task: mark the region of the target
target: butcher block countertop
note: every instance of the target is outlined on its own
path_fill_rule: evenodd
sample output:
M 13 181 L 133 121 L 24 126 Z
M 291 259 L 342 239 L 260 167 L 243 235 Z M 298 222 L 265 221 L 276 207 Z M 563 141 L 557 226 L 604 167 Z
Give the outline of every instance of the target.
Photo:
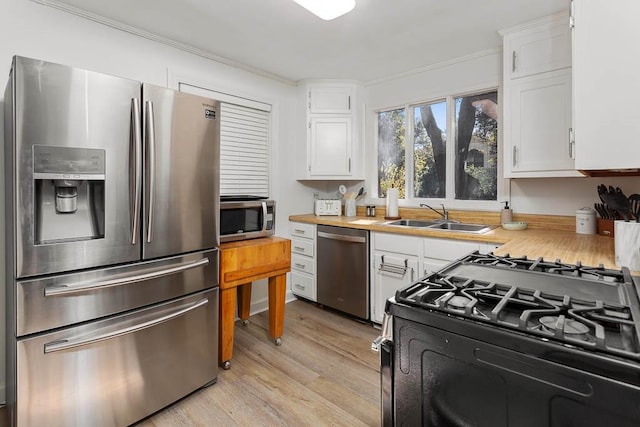
M 521 231 L 506 231 L 499 226 L 499 217 L 480 213 L 476 217 L 468 216 L 463 219 L 464 214 L 456 216 L 456 212 L 451 212 L 450 218 L 466 222 L 487 224 L 492 225 L 493 229 L 483 234 L 474 234 L 385 225 L 388 220 L 381 216 L 374 217 L 358 216 L 354 217 L 334 216 L 317 216 L 312 214 L 292 215 L 288 220 L 298 222 L 364 229 L 372 231 L 440 238 L 478 241 L 502 245 L 493 252 L 498 255 L 525 256 L 532 258 L 542 257 L 549 260 L 559 259 L 567 263 L 575 263 L 579 261 L 584 265 L 597 266 L 601 264 L 608 268 L 616 269 L 614 254 L 614 239 L 608 236 L 575 234 L 575 217 L 530 215 L 513 216 L 514 221 L 527 221 L 529 228 Z M 401 213 L 403 219 L 435 219 L 435 217 L 422 214 L 425 210 L 420 210 L 421 217 L 415 216 L 417 210 L 413 209 Z

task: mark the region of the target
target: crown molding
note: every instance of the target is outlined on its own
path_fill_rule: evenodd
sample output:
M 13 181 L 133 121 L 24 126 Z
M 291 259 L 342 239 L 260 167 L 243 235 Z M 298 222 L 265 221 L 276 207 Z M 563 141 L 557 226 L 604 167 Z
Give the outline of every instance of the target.
M 184 51 L 195 55 L 263 77 L 278 81 L 287 85 L 296 86 L 296 82 L 279 75 L 239 62 L 212 53 L 174 40 L 121 22 L 110 19 L 64 3 L 56 0 L 29 0 L 35 3 L 54 8 L 98 23 L 115 29 Z
M 495 54 L 502 54 L 502 46 L 490 49 L 481 51 L 471 54 L 459 57 L 418 68 L 412 70 L 373 80 L 363 83 L 363 86 L 367 87 L 376 85 L 399 79 L 445 67 Z

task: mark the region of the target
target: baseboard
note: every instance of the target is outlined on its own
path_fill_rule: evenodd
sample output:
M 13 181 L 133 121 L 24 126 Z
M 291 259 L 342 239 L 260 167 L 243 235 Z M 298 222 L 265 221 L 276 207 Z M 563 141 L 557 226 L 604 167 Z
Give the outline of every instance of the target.
M 268 310 L 268 296 L 255 301 L 252 301 L 250 309 L 250 315 L 254 315 Z M 290 290 L 288 290 L 285 296 L 285 302 L 288 303 L 296 300 L 297 298 L 292 294 Z

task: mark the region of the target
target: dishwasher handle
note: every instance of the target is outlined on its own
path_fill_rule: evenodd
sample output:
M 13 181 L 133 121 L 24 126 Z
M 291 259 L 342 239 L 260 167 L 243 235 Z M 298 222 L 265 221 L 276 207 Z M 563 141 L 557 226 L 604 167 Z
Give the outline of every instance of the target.
M 358 243 L 366 243 L 366 237 L 351 236 L 347 235 L 342 235 L 318 231 L 317 233 L 318 237 L 320 237 L 335 240 L 351 242 Z

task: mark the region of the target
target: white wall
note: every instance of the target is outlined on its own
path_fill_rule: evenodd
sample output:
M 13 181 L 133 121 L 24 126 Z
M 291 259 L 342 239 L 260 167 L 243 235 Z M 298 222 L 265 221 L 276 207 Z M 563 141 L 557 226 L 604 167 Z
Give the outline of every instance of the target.
M 311 200 L 311 191 L 295 181 L 291 165 L 293 161 L 293 145 L 300 140 L 295 135 L 294 121 L 297 109 L 296 90 L 295 86 L 259 76 L 96 23 L 64 12 L 25 0 L 3 0 L 0 4 L 0 77 L 0 85 L 4 94 L 4 85 L 8 76 L 12 55 L 21 55 L 70 65 L 142 81 L 162 86 L 168 86 L 168 77 L 173 73 L 212 83 L 214 89 L 266 101 L 273 105 L 272 198 L 277 199 L 277 234 L 288 236 L 288 215 L 301 212 L 298 206 L 299 200 Z M 0 402 L 5 401 L 4 392 L 4 290 L 0 295 Z M 266 291 L 264 284 L 255 288 L 252 309 L 266 307 Z M 0 255 L 4 261 L 4 245 L 1 246 Z
M 375 110 L 391 108 L 409 103 L 415 103 L 439 98 L 448 95 L 493 87 L 502 86 L 502 52 L 495 51 L 472 56 L 460 61 L 442 65 L 396 78 L 383 81 L 366 87 L 367 120 L 365 134 L 368 171 L 367 188 L 376 187 L 375 134 L 376 130 L 374 126 Z M 576 210 L 599 201 L 596 189 L 597 185 L 601 183 L 620 187 L 627 195 L 640 192 L 640 177 L 626 177 L 624 178 L 541 178 L 513 179 L 506 183 L 510 188 L 511 205 L 515 212 L 538 214 L 575 215 Z

